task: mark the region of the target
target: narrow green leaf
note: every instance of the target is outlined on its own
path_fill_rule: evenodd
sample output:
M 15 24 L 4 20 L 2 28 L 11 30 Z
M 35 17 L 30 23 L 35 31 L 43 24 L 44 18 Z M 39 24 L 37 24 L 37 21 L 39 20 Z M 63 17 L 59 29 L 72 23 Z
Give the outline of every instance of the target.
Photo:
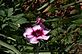
M 0 34 L 0 37 L 3 37 L 11 40 L 16 41 L 14 38 L 8 37 L 2 34 Z
M 78 20 L 73 21 L 73 23 L 80 24 L 82 24 L 82 19 L 78 19 Z
M 38 10 L 38 11 L 42 9 L 48 5 L 50 3 L 45 3 L 43 6 L 36 10 Z
M 50 3 L 54 2 L 54 0 L 50 0 Z
M 17 54 L 21 54 L 15 47 L 8 44 L 0 40 L 0 45 L 12 50 L 13 51 Z
M 2 26 L 2 29 L 6 27 L 8 24 L 2 24 L 1 28 Z
M 11 50 L 6 50 L 8 51 L 4 51 L 4 52 L 12 54 L 16 54 Z

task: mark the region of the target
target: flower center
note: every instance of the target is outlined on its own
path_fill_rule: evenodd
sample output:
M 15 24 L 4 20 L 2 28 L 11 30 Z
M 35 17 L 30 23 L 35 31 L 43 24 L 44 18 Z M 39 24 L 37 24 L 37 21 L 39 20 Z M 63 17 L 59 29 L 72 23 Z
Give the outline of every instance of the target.
M 42 30 L 35 30 L 37 31 L 33 31 L 32 34 L 33 35 L 37 37 L 40 36 L 44 35 L 43 34 Z

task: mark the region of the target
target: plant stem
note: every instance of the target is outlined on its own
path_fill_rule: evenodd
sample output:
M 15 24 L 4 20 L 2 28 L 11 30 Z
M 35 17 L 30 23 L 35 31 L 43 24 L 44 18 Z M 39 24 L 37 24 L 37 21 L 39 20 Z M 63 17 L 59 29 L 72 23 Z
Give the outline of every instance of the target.
M 39 54 L 39 44 L 36 44 L 34 47 L 34 54 Z

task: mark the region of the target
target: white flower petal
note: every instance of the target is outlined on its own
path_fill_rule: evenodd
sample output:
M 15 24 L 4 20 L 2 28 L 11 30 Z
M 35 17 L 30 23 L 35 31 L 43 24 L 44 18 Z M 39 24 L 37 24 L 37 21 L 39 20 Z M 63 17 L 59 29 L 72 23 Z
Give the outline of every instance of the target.
M 39 42 L 36 37 L 34 37 L 30 39 L 30 43 L 35 44 L 37 44 Z
M 28 35 L 27 38 L 33 38 L 35 36 L 31 35 Z
M 39 30 L 41 29 L 40 25 L 37 25 L 33 27 L 33 29 L 34 31 Z
M 43 30 L 44 35 L 48 34 L 50 31 L 51 30 L 47 31 L 48 30 Z
M 23 33 L 23 36 L 26 37 L 27 35 L 27 33 Z
M 40 37 L 37 37 L 37 39 L 42 39 L 42 36 L 38 36 Z
M 33 31 L 32 28 L 27 28 L 25 32 L 27 35 L 31 35 Z
M 42 36 L 43 41 L 44 40 L 48 40 L 50 36 Z

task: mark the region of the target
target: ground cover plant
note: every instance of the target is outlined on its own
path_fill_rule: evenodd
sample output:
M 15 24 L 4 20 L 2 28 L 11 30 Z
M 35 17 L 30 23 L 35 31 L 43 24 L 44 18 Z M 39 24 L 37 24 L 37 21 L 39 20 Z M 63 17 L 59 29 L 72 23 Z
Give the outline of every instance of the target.
M 79 44 L 82 44 L 82 1 L 80 0 L 0 0 L 0 54 L 30 54 L 28 53 L 39 54 L 40 52 L 44 53 L 47 52 L 51 54 L 77 54 L 79 53 L 78 49 L 79 51 Z

